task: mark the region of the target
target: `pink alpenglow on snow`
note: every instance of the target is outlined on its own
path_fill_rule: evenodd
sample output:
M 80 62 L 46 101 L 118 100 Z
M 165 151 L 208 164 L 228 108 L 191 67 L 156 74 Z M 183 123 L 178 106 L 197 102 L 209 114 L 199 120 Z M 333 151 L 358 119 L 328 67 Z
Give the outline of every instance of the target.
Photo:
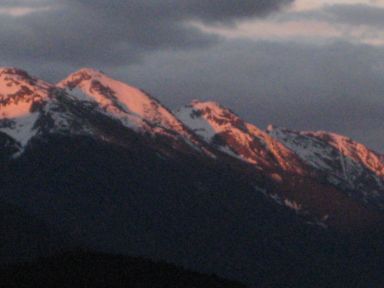
M 203 139 L 209 143 L 217 145 L 220 150 L 230 155 L 257 166 L 268 169 L 281 169 L 288 172 L 302 174 L 306 173 L 305 165 L 302 162 L 295 154 L 265 132 L 253 125 L 244 121 L 232 111 L 214 102 L 207 102 L 193 101 L 192 103 L 178 110 L 176 114 L 186 125 Z
M 143 132 L 153 134 L 164 134 L 171 135 L 182 138 L 193 146 L 197 143 L 194 136 L 168 109 L 161 105 L 158 101 L 141 90 L 111 78 L 99 71 L 93 69 L 85 68 L 72 74 L 64 80 L 59 82 L 57 86 L 64 89 L 79 100 L 93 102 L 98 104 L 102 112 L 119 120 L 126 126 L 139 132 Z

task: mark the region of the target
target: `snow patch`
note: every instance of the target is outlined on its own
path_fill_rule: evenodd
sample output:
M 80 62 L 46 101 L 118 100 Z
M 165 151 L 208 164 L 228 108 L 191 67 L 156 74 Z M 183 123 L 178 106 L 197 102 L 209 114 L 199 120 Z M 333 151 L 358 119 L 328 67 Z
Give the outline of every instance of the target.
M 200 136 L 207 142 L 211 142 L 213 137 L 217 134 L 215 133 L 217 133 L 207 121 L 201 117 L 195 115 L 196 111 L 190 106 L 186 106 L 176 111 L 175 113 L 179 120 L 180 120 L 188 127 L 194 132 Z
M 37 113 L 31 113 L 30 115 L 23 117 L 21 117 L 10 120 L 11 123 L 10 127 L 0 128 L 0 131 L 6 134 L 15 140 L 23 147 L 25 147 L 31 138 L 35 136 L 37 132 L 34 128 L 35 123 L 40 115 Z
M 289 208 L 297 212 L 301 210 L 302 208 L 302 206 L 296 202 L 294 201 L 292 201 L 288 199 L 284 199 L 284 205 Z

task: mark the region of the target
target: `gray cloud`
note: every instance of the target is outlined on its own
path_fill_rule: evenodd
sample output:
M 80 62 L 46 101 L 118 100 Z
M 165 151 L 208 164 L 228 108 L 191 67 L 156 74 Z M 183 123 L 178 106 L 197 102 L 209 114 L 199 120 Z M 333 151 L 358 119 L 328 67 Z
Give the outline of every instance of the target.
M 98 0 L 66 0 L 69 2 L 76 3 L 80 3 L 88 8 L 91 7 L 106 14 L 112 14 L 115 16 L 129 17 L 124 20 L 136 22 L 139 18 L 140 23 L 153 16 L 156 20 L 163 18 L 175 20 L 195 19 L 202 20 L 209 22 L 221 22 L 225 23 L 233 19 L 248 17 L 261 16 L 278 9 L 282 6 L 294 2 L 290 0 L 240 0 L 235 2 L 231 0 L 213 0 L 209 1 L 199 0 L 166 0 L 162 1 L 154 0 L 148 0 L 144 1 L 136 0 L 125 1 L 121 0 L 112 1 Z
M 382 28 L 384 25 L 384 8 L 366 5 L 333 5 L 325 8 L 323 12 L 325 17 L 328 21 L 331 21 L 346 24 L 357 26 L 362 25 L 373 26 L 371 27 Z
M 39 7 L 51 4 L 53 2 L 50 0 L 2 0 L 0 4 L 1 9 L 2 8 L 17 7 L 28 7 L 30 8 L 35 7 Z
M 196 0 L 166 0 L 162 1 L 154 0 L 132 0 L 128 1 L 122 0 L 107 1 L 103 0 L 50 0 L 50 6 L 56 8 L 49 11 L 38 12 L 22 17 L 10 17 L 2 16 L 0 20 L 0 38 L 5 39 L 0 46 L 0 56 L 5 59 L 22 59 L 27 60 L 31 58 L 77 66 L 112 66 L 129 64 L 136 61 L 145 54 L 160 49 L 173 49 L 177 48 L 188 49 L 207 46 L 220 40 L 217 36 L 206 34 L 186 23 L 194 20 L 214 23 L 229 24 L 236 20 L 250 17 L 263 16 L 294 0 L 272 0 L 267 1 L 241 0 L 235 2 L 231 0 L 214 0 L 210 1 Z M 9 5 L 16 7 L 47 4 L 45 0 L 27 1 L 16 0 L 11 2 L 6 0 L 0 6 Z
M 318 20 L 333 24 L 344 24 L 354 26 L 363 26 L 361 25 L 369 26 L 373 28 L 382 28 L 384 24 L 384 8 L 365 4 L 335 4 L 333 5 L 327 5 L 320 9 L 300 12 L 291 12 L 278 15 L 279 16 L 274 19 L 282 23 L 286 21 L 295 20 Z

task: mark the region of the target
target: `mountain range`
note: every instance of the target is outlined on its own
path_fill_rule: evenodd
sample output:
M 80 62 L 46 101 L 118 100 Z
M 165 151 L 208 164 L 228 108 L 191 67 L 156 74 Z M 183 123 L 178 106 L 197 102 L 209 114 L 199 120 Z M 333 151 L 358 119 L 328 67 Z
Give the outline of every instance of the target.
M 295 131 L 270 125 L 265 130 L 245 121 L 231 110 L 215 102 L 193 101 L 173 112 L 146 92 L 111 78 L 96 69 L 83 68 L 56 84 L 47 83 L 17 68 L 0 68 L 0 203 L 0 215 L 13 215 L 17 209 L 17 217 L 3 217 L 1 243 L 1 261 L 7 263 L 50 256 L 54 253 L 79 246 L 106 253 L 138 256 L 170 262 L 195 270 L 234 279 L 255 287 L 346 287 L 379 287 L 382 283 L 384 247 L 382 241 L 384 234 L 384 156 L 347 137 L 326 131 Z

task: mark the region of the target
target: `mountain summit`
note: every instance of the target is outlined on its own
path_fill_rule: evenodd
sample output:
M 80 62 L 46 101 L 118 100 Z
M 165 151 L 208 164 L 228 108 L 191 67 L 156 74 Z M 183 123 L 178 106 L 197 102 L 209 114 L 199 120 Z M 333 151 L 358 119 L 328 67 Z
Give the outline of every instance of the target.
M 293 173 L 302 174 L 306 174 L 306 168 L 304 164 L 292 151 L 288 149 L 278 141 L 271 137 L 265 132 L 253 125 L 244 121 L 237 115 L 229 109 L 223 107 L 217 103 L 213 102 L 203 102 L 196 100 L 190 104 L 178 110 L 176 114 L 186 125 L 208 143 L 215 146 L 221 151 L 265 170 L 270 170 L 275 172 L 279 169 Z
M 333 133 L 322 131 L 310 132 L 312 131 L 294 131 L 277 127 L 269 126 L 267 130 L 269 135 L 287 147 L 297 155 L 304 162 L 313 169 L 317 171 L 331 184 L 346 191 L 351 196 L 366 204 L 375 205 L 384 209 L 384 194 L 380 191 L 384 191 L 384 181 L 383 174 L 384 164 L 382 156 L 363 145 L 354 141 L 347 137 Z
M 171 132 L 187 138 L 191 137 L 186 130 L 184 126 L 168 109 L 161 105 L 158 101 L 141 90 L 110 78 L 101 72 L 93 69 L 85 68 L 70 75 L 63 81 L 59 82 L 57 86 L 64 89 L 69 93 L 75 96 L 79 100 L 97 104 L 100 110 L 108 115 L 118 119 L 128 127 L 137 130 L 143 129 L 145 132 L 154 133 L 167 130 Z
M 33 135 L 34 125 L 38 117 L 37 108 L 41 103 L 48 100 L 52 85 L 32 77 L 24 71 L 13 68 L 0 68 L 0 119 L 2 119 L 0 127 L 1 131 L 5 133 L 14 139 L 21 145 L 25 145 Z

